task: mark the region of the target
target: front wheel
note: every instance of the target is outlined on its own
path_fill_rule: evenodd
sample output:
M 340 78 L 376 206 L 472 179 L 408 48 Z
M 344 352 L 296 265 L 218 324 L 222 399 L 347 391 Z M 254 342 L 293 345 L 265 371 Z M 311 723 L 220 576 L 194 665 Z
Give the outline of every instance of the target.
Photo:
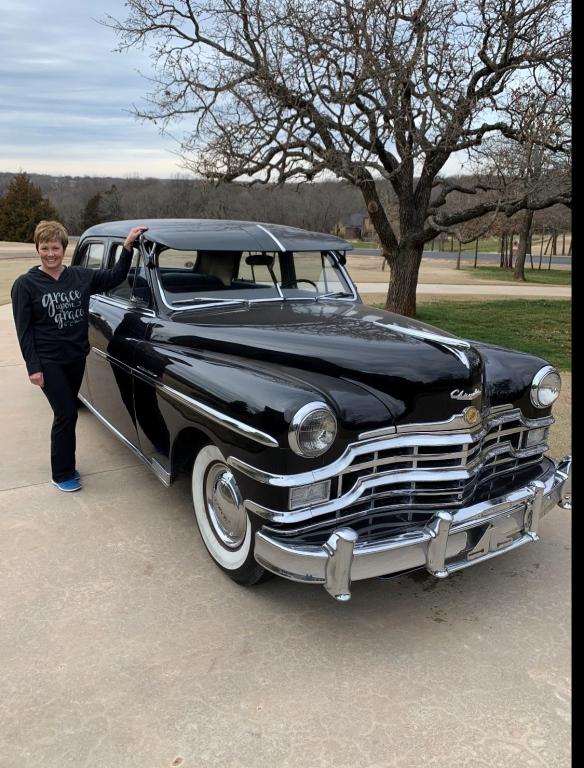
M 250 585 L 257 583 L 268 575 L 267 571 L 254 560 L 254 532 L 243 502 L 236 480 L 225 459 L 217 447 L 209 443 L 200 450 L 193 464 L 192 479 L 192 498 L 199 531 L 206 549 L 217 565 L 235 581 L 241 584 Z

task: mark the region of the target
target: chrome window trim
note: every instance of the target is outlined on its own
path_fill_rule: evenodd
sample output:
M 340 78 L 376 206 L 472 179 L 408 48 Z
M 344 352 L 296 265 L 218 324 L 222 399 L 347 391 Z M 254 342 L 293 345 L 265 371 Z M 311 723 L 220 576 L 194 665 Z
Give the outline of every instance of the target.
M 560 388 L 561 386 L 561 376 L 556 368 L 550 365 L 546 365 L 539 369 L 533 378 L 530 390 L 530 399 L 532 404 L 537 408 L 547 408 L 552 407 L 553 403 L 547 406 L 541 404 L 537 398 L 537 391 L 543 379 L 551 373 L 555 373 L 560 378 Z
M 279 286 L 276 286 L 279 295 L 274 297 L 253 299 L 253 298 L 226 299 L 219 301 L 210 297 L 207 303 L 198 302 L 193 304 L 177 306 L 169 303 L 166 299 L 164 289 L 161 283 L 158 269 L 160 264 L 156 263 L 154 267 L 155 282 L 162 302 L 166 308 L 173 312 L 185 311 L 186 310 L 212 308 L 222 306 L 228 306 L 241 303 L 251 305 L 266 302 L 291 301 L 289 300 L 299 301 L 314 302 L 317 298 L 307 297 L 299 297 L 287 298 L 283 295 Z M 351 298 L 343 298 L 333 299 L 347 303 L 354 303 L 359 297 L 355 285 L 342 264 L 335 258 L 336 269 L 337 267 L 341 272 L 352 292 Z M 148 258 L 152 259 L 157 245 L 153 243 L 153 247 L 149 253 L 144 244 L 144 250 Z M 265 230 L 276 242 L 280 246 L 279 242 L 266 230 Z M 327 253 L 335 255 L 333 251 L 328 250 Z M 286 252 L 283 246 L 281 251 Z
M 338 268 L 347 282 L 351 289 L 352 293 L 352 298 L 340 298 L 334 300 L 342 301 L 348 303 L 353 303 L 360 298 L 356 288 L 356 286 L 345 267 L 335 255 L 334 251 L 329 250 L 328 253 L 332 254 Z
M 442 446 L 477 443 L 487 435 L 488 431 L 508 421 L 519 421 L 525 430 L 550 425 L 555 420 L 550 416 L 539 419 L 525 419 L 519 409 L 512 409 L 485 420 L 488 427 L 484 423 L 463 431 L 405 434 L 388 435 L 385 439 L 369 439 L 349 444 L 340 457 L 327 466 L 300 473 L 287 475 L 278 475 L 252 466 L 233 456 L 227 458 L 227 463 L 233 468 L 245 474 L 258 482 L 276 487 L 287 487 L 308 484 L 340 475 L 351 465 L 355 458 L 362 454 L 391 449 L 438 445 Z
M 326 453 L 334 443 L 338 429 L 338 423 L 335 415 L 331 408 L 324 401 L 312 401 L 299 409 L 294 415 L 289 426 L 288 437 L 288 441 L 291 449 L 298 455 L 305 458 L 318 458 Z M 301 424 L 308 415 L 317 410 L 325 410 L 332 415 L 335 425 L 335 434 L 331 443 L 324 451 L 316 454 L 307 454 L 303 452 L 298 439 L 298 434 Z

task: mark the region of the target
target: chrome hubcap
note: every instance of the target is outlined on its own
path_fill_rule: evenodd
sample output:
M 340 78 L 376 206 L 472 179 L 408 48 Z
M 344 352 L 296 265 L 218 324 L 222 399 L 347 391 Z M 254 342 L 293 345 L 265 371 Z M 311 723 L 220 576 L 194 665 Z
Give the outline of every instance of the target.
M 247 525 L 247 517 L 240 492 L 232 472 L 223 464 L 218 463 L 213 465 L 208 471 L 205 486 L 205 493 L 208 517 L 214 532 L 218 539 L 224 546 L 234 549 L 240 546 L 244 542 Z

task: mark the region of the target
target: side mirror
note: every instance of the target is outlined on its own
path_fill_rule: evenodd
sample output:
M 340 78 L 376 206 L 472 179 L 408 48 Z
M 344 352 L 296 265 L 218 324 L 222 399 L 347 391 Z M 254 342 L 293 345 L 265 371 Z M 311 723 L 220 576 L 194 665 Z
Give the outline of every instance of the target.
M 346 253 L 345 251 L 337 251 L 336 254 L 337 258 L 339 262 L 342 266 L 345 266 L 347 262 Z

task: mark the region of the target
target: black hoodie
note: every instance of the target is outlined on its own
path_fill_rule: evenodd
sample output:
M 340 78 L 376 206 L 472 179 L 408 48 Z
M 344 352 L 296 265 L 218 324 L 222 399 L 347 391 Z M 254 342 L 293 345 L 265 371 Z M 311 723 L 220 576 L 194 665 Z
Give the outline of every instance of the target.
M 89 352 L 88 329 L 88 318 L 89 300 L 92 294 L 108 290 L 120 284 L 127 276 L 132 260 L 132 252 L 124 249 L 113 269 L 95 270 L 77 266 L 65 267 L 57 280 L 36 266 L 16 279 L 11 292 L 14 318 L 19 342 L 29 375 L 43 370 L 43 362 L 67 364 L 86 356 Z

